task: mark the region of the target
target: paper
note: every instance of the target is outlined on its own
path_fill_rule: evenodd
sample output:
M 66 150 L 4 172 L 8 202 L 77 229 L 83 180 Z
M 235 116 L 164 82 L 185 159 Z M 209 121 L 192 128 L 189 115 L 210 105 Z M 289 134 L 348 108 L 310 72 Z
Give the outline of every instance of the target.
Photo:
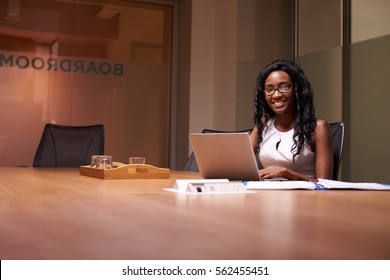
M 347 182 L 331 180 L 323 179 L 319 179 L 319 183 L 325 187 L 327 189 L 350 189 L 371 190 L 390 190 L 390 185 L 388 184 L 377 183 L 369 182 L 358 183 L 354 182 Z
M 386 184 L 367 182 L 369 183 L 363 183 L 347 182 L 332 180 L 323 179 L 319 179 L 318 182 L 300 181 L 251 181 L 247 182 L 246 187 L 249 190 L 267 190 L 265 189 L 274 190 L 289 190 L 296 189 L 319 190 L 337 190 L 335 189 L 342 190 L 354 189 L 357 190 L 390 190 L 390 185 Z
M 316 186 L 313 182 L 303 181 L 270 181 L 267 180 L 263 181 L 248 181 L 246 184 L 246 188 L 249 190 L 270 189 L 270 190 L 293 189 L 310 189 L 315 190 Z

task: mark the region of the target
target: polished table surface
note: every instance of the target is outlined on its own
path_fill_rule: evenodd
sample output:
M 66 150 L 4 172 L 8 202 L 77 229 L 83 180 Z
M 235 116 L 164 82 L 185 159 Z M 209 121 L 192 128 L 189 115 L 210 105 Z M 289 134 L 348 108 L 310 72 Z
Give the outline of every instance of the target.
M 206 195 L 187 195 L 168 192 L 163 189 L 174 186 L 175 179 L 196 178 L 199 174 L 173 171 L 170 179 L 130 179 L 104 180 L 79 175 L 78 169 L 14 168 L 2 167 L 0 171 L 0 259 L 204 259 L 390 259 L 390 191 L 376 191 L 331 190 L 323 191 L 299 190 L 263 190 L 248 194 Z

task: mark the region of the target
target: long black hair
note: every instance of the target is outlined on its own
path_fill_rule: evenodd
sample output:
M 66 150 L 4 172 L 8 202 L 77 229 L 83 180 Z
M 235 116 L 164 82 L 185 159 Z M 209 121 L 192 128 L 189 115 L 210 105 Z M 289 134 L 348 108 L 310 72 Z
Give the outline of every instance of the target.
M 254 103 L 254 123 L 258 130 L 258 139 L 257 148 L 262 141 L 262 134 L 264 127 L 269 119 L 275 116 L 275 112 L 268 106 L 264 92 L 266 80 L 271 73 L 275 71 L 282 71 L 288 74 L 292 82 L 294 91 L 295 101 L 295 109 L 296 117 L 294 125 L 294 144 L 291 149 L 291 151 L 296 148 L 293 158 L 299 154 L 305 142 L 309 144 L 311 143 L 311 137 L 314 131 L 316 122 L 315 117 L 315 111 L 313 103 L 313 95 L 311 86 L 306 76 L 300 66 L 295 62 L 287 60 L 276 60 L 263 68 L 257 76 Z

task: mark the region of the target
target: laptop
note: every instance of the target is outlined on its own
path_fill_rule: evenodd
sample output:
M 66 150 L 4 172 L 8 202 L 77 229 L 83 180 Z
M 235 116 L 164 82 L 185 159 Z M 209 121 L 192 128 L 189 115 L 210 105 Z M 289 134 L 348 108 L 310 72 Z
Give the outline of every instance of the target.
M 191 133 L 189 137 L 199 169 L 201 176 L 205 179 L 228 179 L 232 181 L 259 181 L 258 167 L 251 143 L 250 136 L 248 133 Z

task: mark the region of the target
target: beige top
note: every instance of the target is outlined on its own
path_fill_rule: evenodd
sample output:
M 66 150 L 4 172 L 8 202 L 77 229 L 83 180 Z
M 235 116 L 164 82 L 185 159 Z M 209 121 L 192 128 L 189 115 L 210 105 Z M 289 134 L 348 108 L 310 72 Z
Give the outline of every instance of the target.
M 267 122 L 268 127 L 265 128 L 263 132 L 263 140 L 260 144 L 259 155 L 259 159 L 263 167 L 264 168 L 277 166 L 280 167 L 284 167 L 304 175 L 311 178 L 315 178 L 315 163 L 316 157 L 310 146 L 306 142 L 298 155 L 296 156 L 293 162 L 293 156 L 296 149 L 292 150 L 294 143 L 293 139 L 294 129 L 286 132 L 279 132 L 274 125 L 275 119 L 273 118 Z

